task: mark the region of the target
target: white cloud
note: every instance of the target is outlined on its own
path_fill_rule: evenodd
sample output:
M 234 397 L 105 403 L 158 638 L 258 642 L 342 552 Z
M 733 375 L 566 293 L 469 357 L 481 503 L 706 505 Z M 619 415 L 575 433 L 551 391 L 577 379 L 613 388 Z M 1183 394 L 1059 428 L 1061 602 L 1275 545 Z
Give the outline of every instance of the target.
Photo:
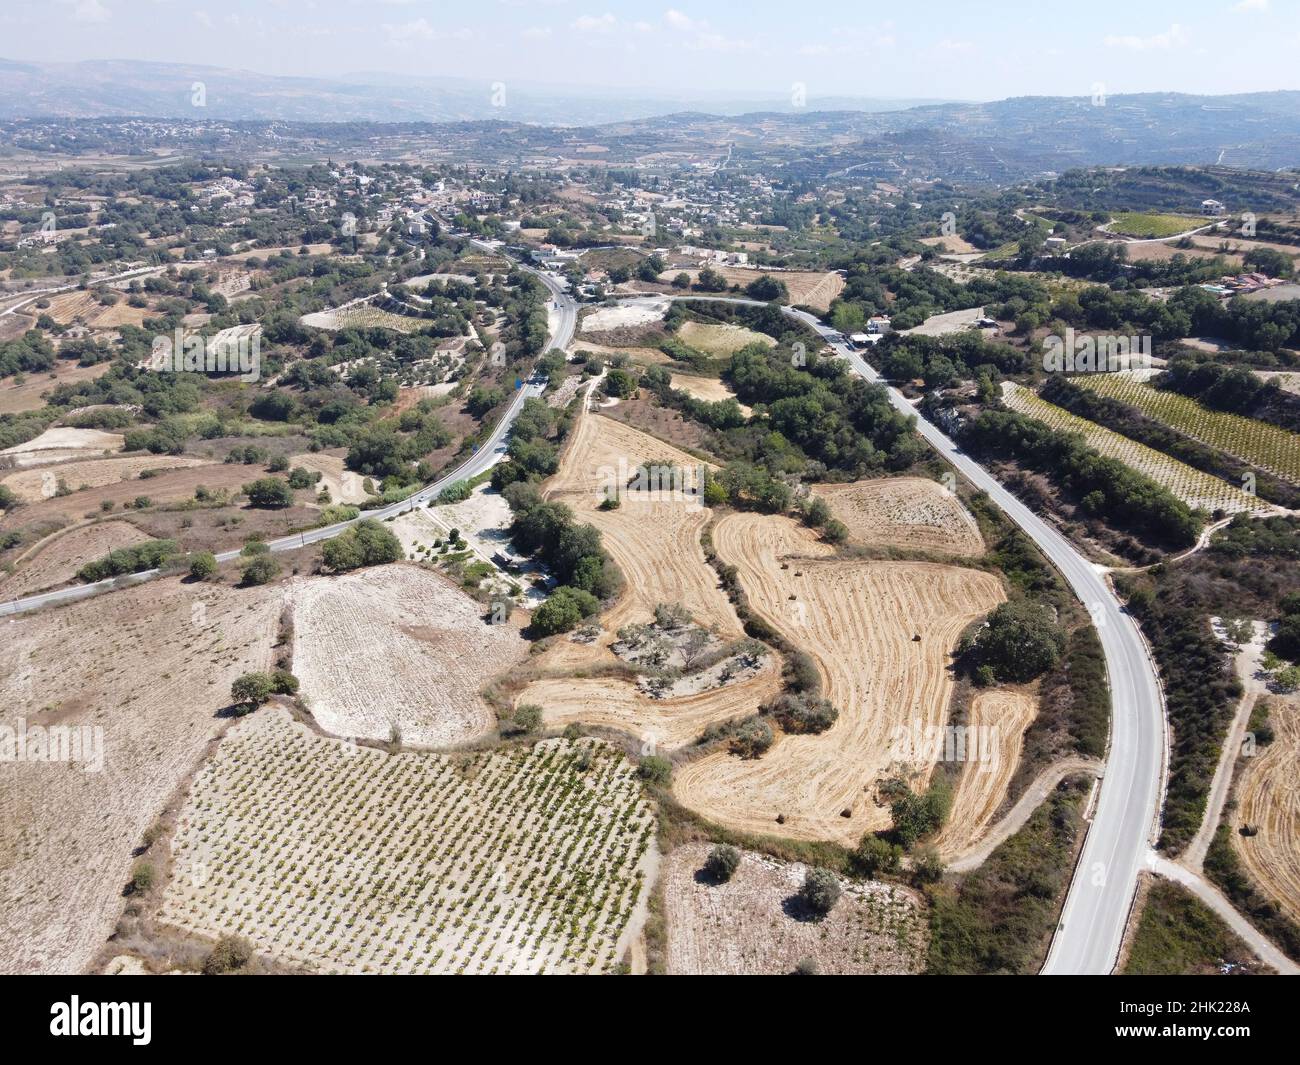
M 533 39 L 546 39 L 552 36 L 552 30 L 548 27 L 539 27 L 535 26 L 524 29 L 521 34 L 526 38 Z
M 471 31 L 463 28 L 451 31 L 444 31 L 434 26 L 425 18 L 420 18 L 400 24 L 384 23 L 381 27 L 390 44 L 400 47 L 407 47 L 421 41 L 466 40 L 473 36 Z
M 679 31 L 688 32 L 702 28 L 700 24 L 679 10 L 669 9 L 664 16 L 665 23 L 671 28 Z
M 1167 32 L 1144 37 L 1132 35 L 1109 35 L 1104 39 L 1107 47 L 1138 51 L 1167 50 L 1184 47 L 1189 43 L 1188 35 L 1179 24 L 1174 23 Z
M 1261 12 L 1269 10 L 1270 4 L 1270 0 L 1240 0 L 1232 6 L 1232 10 L 1239 13 L 1254 12 Z
M 581 16 L 574 20 L 571 27 L 576 31 L 584 33 L 607 33 L 613 30 L 617 21 L 613 14 L 607 13 L 600 16 Z
M 99 0 L 75 0 L 73 15 L 75 21 L 95 24 L 107 22 L 111 16 L 111 11 L 102 5 Z
M 213 21 L 211 16 L 206 10 L 197 10 L 193 12 L 193 17 L 202 27 L 210 29 L 213 25 Z
M 975 46 L 973 42 L 948 38 L 944 38 L 937 46 L 939 50 L 951 53 L 965 53 L 973 50 Z

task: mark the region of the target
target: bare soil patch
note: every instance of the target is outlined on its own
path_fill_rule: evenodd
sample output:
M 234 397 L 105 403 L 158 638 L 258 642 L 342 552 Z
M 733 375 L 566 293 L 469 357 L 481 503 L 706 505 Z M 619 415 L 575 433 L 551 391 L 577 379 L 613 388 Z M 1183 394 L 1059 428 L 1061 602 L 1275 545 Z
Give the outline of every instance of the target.
M 667 969 L 670 974 L 777 975 L 793 973 L 801 963 L 812 963 L 821 975 L 916 974 L 924 969 L 928 940 L 923 902 L 915 892 L 890 883 L 841 881 L 842 897 L 823 920 L 813 920 L 801 911 L 797 896 L 808 867 L 798 863 L 786 863 L 751 852 L 741 852 L 741 862 L 729 882 L 715 884 L 701 872 L 710 846 L 697 842 L 676 848 L 663 862 L 663 887 L 667 942 Z
M 1234 844 L 1252 878 L 1268 899 L 1276 901 L 1292 920 L 1300 920 L 1300 697 L 1270 699 L 1270 720 L 1276 737 L 1272 743 L 1260 749 L 1254 758 L 1246 759 L 1237 793 L 1238 806 L 1234 817 L 1235 827 L 1248 826 L 1256 831 L 1249 837 L 1233 831 Z
M 297 579 L 290 584 L 287 598 L 294 611 L 294 666 L 311 713 L 324 730 L 337 736 L 388 741 L 396 728 L 404 745 L 451 746 L 477 738 L 493 726 L 493 715 L 478 691 L 492 677 L 527 655 L 527 644 L 520 635 L 517 620 L 495 625 L 486 622 L 484 607 L 437 574 L 415 566 L 397 564 L 362 570 L 340 576 Z
M 55 720 L 64 725 L 102 728 L 102 770 L 88 773 L 81 762 L 0 761 L 0 891 L 5 899 L 6 919 L 0 926 L 0 969 L 9 972 L 82 972 L 101 948 L 122 911 L 121 894 L 143 834 L 225 724 L 219 712 L 229 704 L 230 685 L 241 673 L 270 667 L 279 611 L 279 592 L 272 588 L 237 590 L 165 579 L 59 609 L 10 620 L 0 645 L 0 720 L 12 728 Z
M 88 459 L 24 470 L 4 476 L 0 482 L 11 489 L 22 502 L 30 503 L 53 497 L 60 482 L 74 492 L 135 480 L 139 485 L 139 494 L 149 494 L 150 477 L 140 482 L 139 475 L 146 470 L 166 470 L 211 465 L 210 461 L 193 457 L 145 454 L 119 458 Z
M 814 486 L 814 495 L 827 501 L 836 517 L 846 525 L 853 538 L 869 546 L 886 546 L 938 552 L 965 557 L 979 557 L 985 549 L 977 524 L 958 498 L 937 482 L 925 478 L 901 477 Z
M 42 548 L 21 564 L 15 573 L 7 577 L 0 573 L 0 598 L 13 599 L 56 587 L 74 580 L 78 570 L 90 561 L 103 557 L 113 550 L 149 540 L 148 536 L 126 521 L 110 520 L 86 525 L 50 539 Z

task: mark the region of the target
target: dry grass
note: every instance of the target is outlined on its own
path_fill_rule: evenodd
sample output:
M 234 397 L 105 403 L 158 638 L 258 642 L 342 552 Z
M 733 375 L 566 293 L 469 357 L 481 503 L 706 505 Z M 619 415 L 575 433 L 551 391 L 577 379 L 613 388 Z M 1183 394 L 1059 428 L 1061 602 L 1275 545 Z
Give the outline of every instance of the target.
M 807 868 L 800 864 L 787 864 L 755 853 L 742 852 L 740 864 L 729 882 L 715 884 L 700 873 L 710 848 L 705 844 L 689 844 L 679 847 L 664 859 L 664 904 L 667 939 L 667 969 L 670 974 L 773 975 L 793 973 L 801 963 L 812 962 L 820 973 L 857 975 L 919 973 L 924 967 L 928 939 L 922 901 L 914 892 L 893 884 L 841 882 L 842 896 L 826 918 L 815 922 L 802 913 L 796 898 Z
M 736 398 L 734 392 L 718 378 L 679 374 L 672 374 L 671 379 L 671 387 L 683 391 L 697 399 L 710 402 L 718 402 Z M 752 413 L 752 408 L 740 403 L 741 409 L 747 417 Z
M 98 456 L 107 452 L 120 451 L 124 445 L 124 436 L 92 429 L 51 428 L 29 441 L 0 451 L 0 466 L 7 464 L 13 469 Z
M 1007 794 L 1007 788 L 1019 762 L 1026 730 L 1037 714 L 1036 700 L 1028 693 L 1002 689 L 977 693 L 972 702 L 968 718 L 967 759 L 957 784 L 948 821 L 933 842 L 941 857 L 947 859 L 965 853 L 984 838 Z M 971 760 L 975 743 L 979 745 L 977 760 Z M 970 736 L 990 738 L 987 742 Z
M 0 380 L 0 414 L 6 414 L 39 409 L 46 404 L 41 395 L 60 384 L 76 384 L 95 379 L 105 373 L 112 364 L 105 362 L 85 367 L 61 361 L 53 375 L 46 373 L 28 375 L 20 385 L 11 377 Z
M 364 476 L 344 469 L 342 456 L 319 452 L 298 454 L 290 458 L 290 467 L 301 467 L 313 472 L 320 472 L 323 476 L 316 486 L 316 492 L 327 488 L 332 503 L 362 503 L 369 495 L 364 488 Z
M 726 753 L 711 754 L 678 770 L 673 788 L 687 808 L 732 829 L 854 845 L 863 833 L 889 826 L 889 810 L 874 792 L 880 779 L 899 773 L 925 783 L 934 761 L 897 764 L 898 741 L 913 730 L 945 726 L 953 687 L 948 659 L 963 629 L 1005 599 L 1000 582 L 988 573 L 932 563 L 846 562 L 825 558 L 831 550 L 790 519 L 736 512 L 716 525 L 713 540 L 721 558 L 738 567 L 740 582 L 755 612 L 816 661 L 827 697 L 841 710 L 837 722 L 823 734 L 782 736 L 762 758 L 748 761 Z
M 324 730 L 338 736 L 387 741 L 395 727 L 406 745 L 449 746 L 475 739 L 493 726 L 493 715 L 477 692 L 489 679 L 528 654 L 516 619 L 497 626 L 484 621 L 484 607 L 437 574 L 414 566 L 397 563 L 330 578 L 309 578 L 292 581 L 288 596 L 294 615 L 294 667 L 312 714 Z
M 1236 822 L 1257 828 L 1256 835 L 1245 837 L 1234 831 L 1232 838 L 1245 866 L 1265 897 L 1276 901 L 1291 919 L 1300 921 L 1300 697 L 1271 699 L 1270 720 L 1275 733 L 1275 740 L 1246 762 L 1237 793 Z
M 714 358 L 725 358 L 751 344 L 758 343 L 771 347 L 776 343 L 771 337 L 745 327 L 728 323 L 721 324 L 686 321 L 678 329 L 677 336 L 689 346 Z
M 146 454 L 120 458 L 90 459 L 24 470 L 4 476 L 0 482 L 11 489 L 22 502 L 33 502 L 52 497 L 60 480 L 73 492 L 136 480 L 139 485 L 139 494 L 149 494 L 149 480 L 137 481 L 143 470 L 166 470 L 211 465 L 208 460 L 191 457 Z
M 904 548 L 977 558 L 985 549 L 977 524 L 958 498 L 936 481 L 913 476 L 814 486 L 814 495 L 827 501 L 835 516 L 846 525 L 852 538 L 866 545 Z
M 279 611 L 280 594 L 273 588 L 236 590 L 170 579 L 8 622 L 0 646 L 0 717 L 6 725 L 87 725 L 103 728 L 103 771 L 90 773 L 74 763 L 0 762 L 0 892 L 5 900 L 6 919 L 0 929 L 0 970 L 11 972 L 82 972 L 101 948 L 121 913 L 121 893 L 132 864 L 132 850 L 224 724 L 217 712 L 228 704 L 230 685 L 241 673 L 270 667 Z
M 15 573 L 7 577 L 0 575 L 0 598 L 15 599 L 73 581 L 78 570 L 90 561 L 103 557 L 110 551 L 149 540 L 149 536 L 125 521 L 109 520 L 86 525 L 52 537 L 35 553 L 20 564 Z

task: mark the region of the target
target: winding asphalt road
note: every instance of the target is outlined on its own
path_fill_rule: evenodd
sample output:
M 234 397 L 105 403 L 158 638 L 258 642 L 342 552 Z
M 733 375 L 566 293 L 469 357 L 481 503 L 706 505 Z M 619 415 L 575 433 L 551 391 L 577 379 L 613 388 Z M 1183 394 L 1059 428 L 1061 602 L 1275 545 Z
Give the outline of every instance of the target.
M 466 461 L 449 473 L 406 499 L 379 509 L 362 512 L 356 519 L 294 534 L 267 542 L 271 552 L 290 551 L 337 536 L 359 521 L 366 519 L 384 519 L 408 512 L 437 497 L 443 489 L 458 481 L 474 477 L 495 465 L 505 454 L 507 436 L 526 399 L 543 395 L 545 383 L 529 380 L 517 388 L 510 404 L 490 435 Z M 155 569 L 0 603 L 0 616 L 10 616 L 50 606 L 61 605 L 151 580 L 161 574 Z M 549 341 L 549 347 L 566 348 L 571 341 L 576 325 L 577 306 L 557 279 L 543 272 L 522 266 L 539 277 L 546 286 L 558 309 L 559 319 Z M 238 549 L 217 554 L 219 563 L 240 557 Z
M 898 390 L 885 385 L 893 407 L 917 420 L 917 431 L 974 486 L 986 492 L 1057 567 L 1092 616 L 1102 644 L 1108 673 L 1112 706 L 1110 746 L 1095 812 L 1042 973 L 1047 974 L 1109 974 L 1116 964 L 1141 869 L 1156 832 L 1163 788 L 1166 735 L 1163 699 L 1156 669 L 1140 630 L 1107 583 L 1104 570 L 1087 561 L 1058 530 L 1031 511 L 924 416 Z M 814 330 L 862 377 L 883 385 L 880 375 L 835 332 L 810 313 L 783 306 L 783 312 Z M 762 306 L 758 301 L 701 297 L 675 297 L 680 299 Z

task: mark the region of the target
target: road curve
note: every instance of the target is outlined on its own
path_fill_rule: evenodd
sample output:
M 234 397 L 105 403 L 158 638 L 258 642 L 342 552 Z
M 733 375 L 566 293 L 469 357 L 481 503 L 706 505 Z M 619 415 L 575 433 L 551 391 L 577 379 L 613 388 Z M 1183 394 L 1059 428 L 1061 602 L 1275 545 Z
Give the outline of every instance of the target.
M 1042 973 L 1047 974 L 1109 974 L 1116 964 L 1141 869 L 1157 828 L 1163 788 L 1166 734 L 1163 698 L 1156 669 L 1140 630 L 1107 583 L 1104 569 L 1087 561 L 1058 530 L 1030 510 L 925 417 L 898 390 L 885 385 L 893 407 L 916 419 L 917 431 L 974 486 L 986 492 L 1055 565 L 1090 612 L 1101 641 L 1107 667 L 1112 706 L 1110 743 L 1098 803 Z M 782 312 L 813 329 L 864 378 L 883 385 L 880 375 L 857 353 L 837 338 L 838 334 L 810 313 L 782 306 Z M 683 300 L 762 306 L 758 301 L 707 297 L 674 297 Z
M 544 394 L 545 384 L 527 381 L 517 388 L 510 404 L 490 435 L 466 461 L 449 473 L 405 499 L 382 508 L 363 512 L 355 519 L 290 535 L 267 542 L 271 552 L 289 551 L 335 537 L 359 521 L 366 519 L 384 519 L 408 512 L 436 497 L 445 488 L 457 481 L 474 477 L 495 465 L 505 454 L 507 436 L 526 399 Z M 50 606 L 62 605 L 157 578 L 161 572 L 156 569 L 44 593 L 0 604 L 0 616 L 11 616 Z M 549 341 L 549 347 L 566 348 L 571 341 L 576 325 L 577 306 L 556 278 L 526 266 L 520 266 L 542 279 L 559 309 L 559 322 Z M 240 550 L 231 550 L 216 555 L 220 563 L 240 557 Z

